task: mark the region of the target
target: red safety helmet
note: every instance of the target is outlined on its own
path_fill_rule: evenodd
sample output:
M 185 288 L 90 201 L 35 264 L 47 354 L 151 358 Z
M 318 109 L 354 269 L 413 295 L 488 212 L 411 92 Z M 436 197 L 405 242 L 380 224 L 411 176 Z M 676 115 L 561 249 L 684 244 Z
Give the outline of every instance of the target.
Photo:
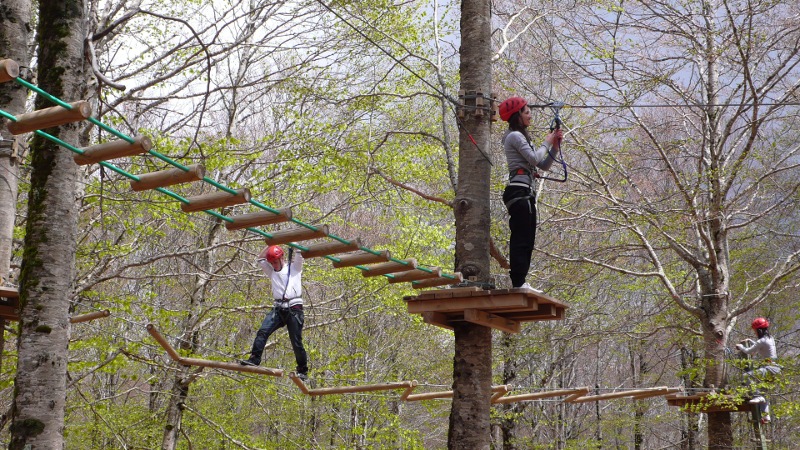
M 763 329 L 764 329 L 768 328 L 770 324 L 769 324 L 768 320 L 762 317 L 757 317 L 759 318 L 754 319 L 751 325 L 754 330 Z
M 273 246 L 269 246 L 266 252 L 266 257 L 267 261 L 271 263 L 276 262 L 282 259 L 284 252 L 281 247 L 276 245 L 271 245 Z
M 502 102 L 499 106 L 499 112 L 500 118 L 504 121 L 508 121 L 514 113 L 520 111 L 527 105 L 527 101 L 523 97 L 514 96 L 516 97 L 511 97 Z

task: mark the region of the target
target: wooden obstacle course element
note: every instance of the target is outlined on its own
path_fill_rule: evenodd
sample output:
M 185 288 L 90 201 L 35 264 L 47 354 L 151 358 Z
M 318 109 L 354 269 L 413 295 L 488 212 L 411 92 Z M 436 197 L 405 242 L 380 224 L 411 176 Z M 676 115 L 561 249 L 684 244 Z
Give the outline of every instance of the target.
M 275 224 L 289 221 L 292 217 L 292 212 L 290 208 L 278 210 L 278 214 L 268 211 L 259 211 L 231 217 L 232 222 L 226 222 L 225 225 L 227 230 L 232 231 L 251 227 Z
M 511 333 L 519 333 L 519 322 L 563 319 L 567 305 L 544 294 L 528 289 L 518 288 L 494 290 L 482 290 L 477 287 L 456 288 L 426 291 L 416 296 L 404 297 L 409 313 L 422 315 L 423 320 L 427 323 L 452 330 L 452 322 L 467 321 Z
M 364 251 L 346 255 L 338 256 L 339 261 L 334 261 L 332 265 L 335 268 L 339 268 L 352 267 L 367 264 L 390 261 L 391 256 L 390 252 L 387 250 L 382 250 L 375 253 Z
M 372 266 L 368 266 L 366 270 L 362 271 L 362 276 L 367 277 L 379 276 L 399 272 L 403 272 L 417 268 L 417 260 L 411 258 L 401 261 L 403 262 L 390 261 L 383 263 L 376 264 Z
M 392 278 L 389 278 L 389 283 L 411 282 L 419 280 L 423 280 L 436 278 L 440 278 L 442 270 L 438 267 L 430 268 L 430 272 L 419 269 L 419 268 L 403 272 L 393 274 Z
M 19 293 L 18 289 L 14 287 L 10 287 L 0 286 L 0 298 L 13 299 L 18 299 L 19 297 Z
M 668 406 L 676 406 L 688 411 L 705 413 L 714 412 L 747 412 L 751 409 L 749 404 L 742 399 L 731 396 L 719 394 L 715 394 L 711 392 L 704 392 L 698 394 L 686 395 L 670 394 L 665 396 Z M 710 395 L 716 395 L 717 399 L 713 398 L 707 399 Z
M 406 401 L 417 401 L 437 399 L 453 398 L 453 390 L 449 391 L 433 392 L 425 393 L 406 395 Z M 508 392 L 513 388 L 509 385 L 497 385 L 492 387 L 491 391 L 493 394 L 492 399 L 496 398 L 494 394 L 500 393 L 504 394 Z
M 19 321 L 19 292 L 17 288 L 0 286 L 0 319 L 10 320 L 15 321 Z
M 656 396 L 660 396 L 681 391 L 681 388 L 656 387 L 654 388 L 650 388 L 622 391 L 593 395 L 586 395 L 568 400 L 564 400 L 572 403 L 581 403 L 622 398 L 631 398 L 635 400 L 639 400 Z
M 236 195 L 223 191 L 187 198 L 189 203 L 182 203 L 181 206 L 182 211 L 188 213 L 208 210 L 245 203 L 249 202 L 251 197 L 249 189 L 244 188 L 236 190 Z
M 301 390 L 305 395 L 316 396 L 342 394 L 351 393 L 370 392 L 403 389 L 407 391 L 414 388 L 418 382 L 414 381 L 409 381 L 363 385 L 346 386 L 323 388 L 309 389 L 302 380 L 298 377 L 296 373 L 291 372 L 289 376 L 292 380 Z
M 327 256 L 329 255 L 354 251 L 362 247 L 362 242 L 360 238 L 355 238 L 347 243 L 339 242 L 340 241 L 325 242 L 308 246 L 308 250 L 300 252 L 305 259 Z
M 283 370 L 277 369 L 264 368 L 257 366 L 250 366 L 233 363 L 182 357 L 176 351 L 156 329 L 154 325 L 148 324 L 146 327 L 148 332 L 159 344 L 167 353 L 171 359 L 185 366 L 192 366 L 223 369 L 235 371 L 261 374 L 279 377 L 283 375 Z
M 104 310 L 102 311 L 97 311 L 89 313 L 71 317 L 69 322 L 73 324 L 81 323 L 93 320 L 110 316 L 110 310 Z
M 2 59 L 0 62 L 0 83 L 6 82 L 14 79 L 19 76 L 19 65 L 16 61 L 9 59 Z
M 92 109 L 90 103 L 86 101 L 80 101 L 69 104 L 73 109 L 67 109 L 61 106 L 56 106 L 27 113 L 18 116 L 16 122 L 12 121 L 7 121 L 7 128 L 11 134 L 17 135 L 37 130 L 41 130 L 74 122 L 82 121 L 88 119 L 92 113 Z
M 328 225 L 314 225 L 313 229 L 305 227 L 299 227 L 280 231 L 272 233 L 272 237 L 266 239 L 266 243 L 269 245 L 282 245 L 292 242 L 296 242 L 314 239 L 327 236 L 328 234 Z
M 496 399 L 493 403 L 498 404 L 504 404 L 517 402 L 565 396 L 568 397 L 563 401 L 567 402 L 575 398 L 586 395 L 589 391 L 589 387 L 582 387 L 584 388 L 569 389 L 565 389 L 539 392 L 526 394 L 522 394 L 511 396 L 507 396 Z
M 99 162 L 117 158 L 136 155 L 148 152 L 152 147 L 152 142 L 148 136 L 135 136 L 133 143 L 120 139 L 87 147 L 81 149 L 83 153 L 73 155 L 74 162 L 80 166 L 98 163 Z
M 451 285 L 461 283 L 463 280 L 463 276 L 459 271 L 453 274 L 454 278 L 442 277 L 423 280 L 413 281 L 411 286 L 416 289 L 423 289 L 447 285 Z
M 175 168 L 139 175 L 138 176 L 139 180 L 130 180 L 130 186 L 133 191 L 141 191 L 158 188 L 162 188 L 179 184 L 202 180 L 206 172 L 205 166 L 198 164 L 188 166 L 186 171 L 180 168 Z

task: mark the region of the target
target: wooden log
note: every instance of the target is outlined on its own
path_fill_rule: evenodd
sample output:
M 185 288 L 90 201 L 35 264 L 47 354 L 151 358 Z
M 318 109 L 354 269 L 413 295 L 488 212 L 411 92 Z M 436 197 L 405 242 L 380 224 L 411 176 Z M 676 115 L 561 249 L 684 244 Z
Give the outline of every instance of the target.
M 72 324 L 85 322 L 93 320 L 100 318 L 107 317 L 110 315 L 110 311 L 106 310 L 103 310 L 76 316 L 70 318 L 70 322 Z
M 412 282 L 412 287 L 416 289 L 422 289 L 446 285 L 449 285 L 461 283 L 463 280 L 463 275 L 459 272 L 455 272 L 457 273 L 453 274 L 454 278 L 442 277 L 416 281 Z
M 440 312 L 422 312 L 421 315 L 425 323 L 441 327 L 450 330 L 454 330 L 453 326 L 451 326 L 446 315 Z
M 441 277 L 441 268 L 437 267 L 431 269 L 431 272 L 427 272 L 419 269 L 419 268 L 412 270 L 394 274 L 389 280 L 389 283 L 412 282 L 418 280 L 437 278 Z
M 153 324 L 147 324 L 146 328 L 149 334 L 152 336 L 174 361 L 180 361 L 181 357 L 159 332 L 157 330 Z
M 255 373 L 279 377 L 283 375 L 283 370 L 279 369 L 265 368 L 254 366 L 242 365 L 238 363 L 225 362 L 192 358 L 180 358 L 178 362 L 183 365 L 190 366 L 213 368 L 242 372 Z
M 251 197 L 249 189 L 236 189 L 237 194 L 232 194 L 223 191 L 187 198 L 188 204 L 182 202 L 181 209 L 185 212 L 194 212 L 207 210 L 249 202 Z
M 300 252 L 305 259 L 326 256 L 334 254 L 343 253 L 357 250 L 362 246 L 362 242 L 360 238 L 357 238 L 345 243 L 337 241 L 330 242 L 326 242 L 308 246 L 308 250 Z
M 506 394 L 512 389 L 512 385 L 503 385 L 498 387 L 502 389 L 499 389 L 495 392 L 493 394 L 490 399 L 490 403 L 495 403 L 498 399 L 502 397 Z
M 86 101 L 79 101 L 70 104 L 73 109 L 67 109 L 61 106 L 57 106 L 35 111 L 18 116 L 16 122 L 11 121 L 7 121 L 7 128 L 11 134 L 16 135 L 38 130 L 45 129 L 70 123 L 85 120 L 91 116 L 92 110 L 90 103 Z
M 400 397 L 401 402 L 402 401 L 406 401 L 408 397 L 413 391 L 418 384 L 417 380 L 412 380 L 410 385 L 403 393 Z
M 0 62 L 0 83 L 9 81 L 14 79 L 19 76 L 19 66 L 17 62 L 13 60 L 9 59 L 2 59 Z
M 464 319 L 465 321 L 511 333 L 516 334 L 520 332 L 520 322 L 508 319 L 476 309 L 464 309 Z
M 11 287 L 6 287 L 0 286 L 0 297 L 4 298 L 13 299 L 18 299 L 19 297 L 19 293 L 17 288 Z
M 299 378 L 295 372 L 290 372 L 289 376 L 291 380 L 295 383 L 301 391 L 302 393 L 306 395 L 310 395 L 309 389 L 307 387 L 303 381 Z
M 232 231 L 251 227 L 267 225 L 289 221 L 292 217 L 292 212 L 290 208 L 282 209 L 276 214 L 269 211 L 259 211 L 231 217 L 232 222 L 226 222 L 225 225 L 227 230 Z
M 663 396 L 674 393 L 682 391 L 682 388 L 675 387 L 669 388 L 671 387 L 661 387 L 657 388 L 653 388 L 652 392 L 633 395 L 632 398 L 636 400 L 654 397 L 659 396 Z
M 411 269 L 416 269 L 417 265 L 417 261 L 412 258 L 411 259 L 407 259 L 400 262 L 391 261 L 370 266 L 364 271 L 362 271 L 362 276 L 367 277 L 378 276 L 393 273 L 407 271 Z
M 651 393 L 662 388 L 648 389 L 644 389 L 623 391 L 589 396 L 582 396 L 569 400 L 570 403 L 582 403 L 594 401 L 608 400 L 629 397 L 634 397 L 638 395 Z M 661 393 L 660 395 L 664 395 L 667 393 Z
M 436 392 L 417 394 L 413 394 L 406 397 L 406 401 L 415 401 L 435 399 L 452 398 L 453 394 L 453 391 L 442 391 L 440 392 Z M 492 386 L 491 392 L 494 394 L 499 392 L 506 393 L 510 390 L 510 385 L 500 385 L 496 386 Z
M 0 305 L 0 319 L 12 321 L 19 321 L 19 313 L 18 306 L 6 305 Z
M 133 191 L 141 191 L 190 182 L 202 180 L 206 172 L 204 165 L 195 164 L 187 167 L 188 171 L 177 168 L 168 169 L 160 171 L 138 175 L 139 181 L 130 180 L 130 186 Z
M 149 137 L 143 136 L 136 136 L 133 143 L 129 143 L 128 141 L 121 139 L 82 148 L 83 154 L 73 154 L 74 161 L 80 166 L 92 164 L 112 159 L 145 153 L 152 148 L 152 143 Z
M 332 264 L 334 268 L 340 268 L 351 267 L 366 264 L 389 261 L 391 255 L 388 250 L 382 250 L 375 254 L 368 252 L 359 252 L 348 255 L 338 256 L 339 261 L 336 261 Z
M 348 386 L 325 388 L 310 389 L 307 395 L 316 396 L 338 394 L 351 393 L 370 392 L 387 390 L 404 389 L 411 387 L 411 382 L 405 381 L 403 382 L 388 383 L 354 386 Z
M 508 396 L 497 399 L 494 403 L 502 404 L 511 403 L 522 401 L 533 400 L 564 396 L 568 396 L 572 398 L 576 396 L 583 396 L 589 392 L 589 388 L 578 388 L 576 389 L 567 389 L 533 393 Z
M 269 245 L 280 245 L 295 242 L 303 241 L 328 236 L 328 225 L 314 225 L 315 230 L 305 227 L 301 227 L 284 230 L 273 233 L 271 238 L 266 238 L 266 243 Z

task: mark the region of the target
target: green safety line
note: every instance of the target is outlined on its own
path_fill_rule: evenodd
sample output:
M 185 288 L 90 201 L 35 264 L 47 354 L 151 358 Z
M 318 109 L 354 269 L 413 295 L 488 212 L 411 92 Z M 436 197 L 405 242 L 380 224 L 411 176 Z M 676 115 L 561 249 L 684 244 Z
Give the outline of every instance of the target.
M 16 82 L 68 110 L 74 109 L 71 105 L 21 78 L 17 77 Z M 88 121 L 106 131 L 130 143 L 135 143 L 134 139 L 90 116 Z M 35 133 L 78 154 L 83 154 L 83 151 L 51 135 L 40 130 L 34 130 Z M 171 165 L 187 172 L 189 168 L 152 149 L 147 153 Z M 100 161 L 100 165 L 135 181 L 139 181 L 139 177 L 129 173 L 105 161 Z M 233 195 L 237 195 L 238 191 L 225 186 L 207 177 L 201 179 L 217 188 Z M 187 199 L 167 189 L 159 187 L 155 190 L 186 204 L 190 203 Z M 277 210 L 252 199 L 248 202 L 257 207 L 272 213 L 279 214 Z M 293 218 L 289 221 L 313 231 L 318 231 L 318 228 L 297 219 Z M 224 221 L 233 222 L 231 218 L 218 213 L 212 210 L 203 210 L 208 214 Z M 271 239 L 273 235 L 263 231 L 249 226 L 246 230 Z M 328 237 L 344 244 L 351 244 L 351 241 L 333 234 L 327 234 Z M 358 249 L 378 256 L 380 252 L 361 245 Z M 17 121 L 15 116 L 0 109 L 0 114 L 12 121 Z M 305 252 L 308 248 L 295 243 L 288 243 L 292 247 Z M 389 261 L 405 265 L 409 263 L 405 261 L 390 256 Z M 340 262 L 340 258 L 330 255 L 325 255 L 324 258 L 336 262 Z M 433 273 L 433 270 L 425 267 L 418 267 L 415 269 L 428 273 Z M 456 279 L 455 275 L 442 273 L 440 277 Z M 361 265 L 355 267 L 363 271 L 370 271 L 368 267 Z M 385 274 L 384 277 L 395 278 L 393 274 Z

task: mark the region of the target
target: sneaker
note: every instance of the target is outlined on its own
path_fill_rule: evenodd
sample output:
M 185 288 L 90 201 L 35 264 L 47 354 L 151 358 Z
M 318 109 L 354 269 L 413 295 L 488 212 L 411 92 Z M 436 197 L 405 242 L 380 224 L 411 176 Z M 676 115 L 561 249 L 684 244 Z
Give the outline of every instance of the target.
M 526 282 L 522 286 L 518 287 L 521 289 L 525 289 L 534 291 L 535 293 L 539 293 L 539 294 L 543 293 L 543 291 L 533 288 L 530 284 Z
M 752 404 L 757 404 L 766 403 L 766 399 L 762 396 L 756 396 L 749 400 L 749 403 Z
M 296 375 L 298 379 L 302 380 L 304 382 L 308 381 L 308 377 L 306 373 L 297 373 Z
M 249 359 L 247 360 L 240 360 L 239 363 L 240 365 L 247 366 L 258 366 L 259 364 Z
M 767 414 L 761 418 L 761 424 L 766 424 L 770 423 L 771 419 L 770 415 Z

